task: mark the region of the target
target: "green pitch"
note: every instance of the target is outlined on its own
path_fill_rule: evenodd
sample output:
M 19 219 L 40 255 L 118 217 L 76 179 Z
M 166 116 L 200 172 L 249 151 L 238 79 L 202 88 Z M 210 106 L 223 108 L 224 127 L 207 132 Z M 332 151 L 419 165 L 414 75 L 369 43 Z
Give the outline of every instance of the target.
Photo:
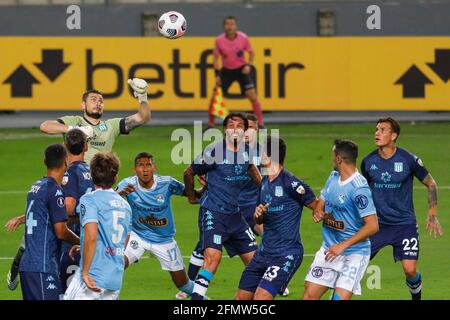
M 425 221 L 427 209 L 427 196 L 425 188 L 416 180 L 414 200 L 420 229 L 420 254 L 419 267 L 423 277 L 423 299 L 450 299 L 450 252 L 447 234 L 450 230 L 450 124 L 429 124 L 409 125 L 404 123 L 399 141 L 399 145 L 420 156 L 440 187 L 438 205 L 439 218 L 444 230 L 444 237 L 435 240 L 425 232 Z M 44 149 L 48 144 L 62 141 L 60 137 L 50 137 L 40 133 L 37 129 L 22 130 L 0 130 L 0 231 L 0 299 L 21 299 L 20 285 L 16 291 L 8 291 L 6 284 L 6 275 L 23 233 L 23 227 L 10 235 L 2 226 L 12 217 L 24 213 L 26 192 L 31 184 L 46 173 L 42 162 Z M 287 125 L 277 126 L 288 147 L 286 167 L 309 184 L 318 195 L 331 170 L 331 147 L 334 138 L 350 138 L 360 145 L 360 159 L 374 149 L 373 138 L 374 125 L 341 125 Z M 180 180 L 186 165 L 174 165 L 171 160 L 171 148 L 179 142 L 169 140 L 174 127 L 150 127 L 138 129 L 128 136 L 121 136 L 114 147 L 122 162 L 120 178 L 132 175 L 132 159 L 139 151 L 148 151 L 155 155 L 160 175 L 171 175 Z M 169 274 L 161 270 L 157 260 L 151 256 L 130 267 L 125 273 L 121 299 L 174 299 L 177 290 L 172 283 Z M 371 263 L 381 274 L 380 289 L 372 288 L 378 286 L 374 275 L 366 274 L 362 282 L 363 296 L 356 299 L 409 299 L 410 295 L 405 285 L 401 265 L 393 263 L 391 248 L 385 248 Z M 305 256 L 302 264 L 289 286 L 290 294 L 289 299 L 298 299 L 303 292 L 304 278 L 315 252 L 321 244 L 321 227 L 312 222 L 309 209 L 304 209 L 301 227 L 301 234 L 305 249 Z M 173 206 L 177 228 L 176 239 L 184 256 L 188 257 L 196 243 L 198 234 L 197 223 L 198 206 L 189 205 L 185 198 L 173 196 Z M 233 299 L 243 267 L 239 258 L 224 258 L 208 292 L 211 299 Z M 186 266 L 189 260 L 185 258 Z

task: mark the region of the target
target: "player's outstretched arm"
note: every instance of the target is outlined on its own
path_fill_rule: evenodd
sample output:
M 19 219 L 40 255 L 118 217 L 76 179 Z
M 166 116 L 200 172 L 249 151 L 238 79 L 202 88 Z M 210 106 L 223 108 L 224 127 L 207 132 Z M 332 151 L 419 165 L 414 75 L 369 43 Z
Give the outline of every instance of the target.
M 25 224 L 26 218 L 26 216 L 24 215 L 20 215 L 9 220 L 5 225 L 6 230 L 9 232 L 15 231 L 20 225 Z
M 67 132 L 70 128 L 66 125 L 59 122 L 55 120 L 45 120 L 40 126 L 40 127 L 41 132 L 48 134 L 62 134 Z
M 98 224 L 94 222 L 89 222 L 84 225 L 84 233 L 83 248 L 82 257 L 83 261 L 82 270 L 82 278 L 86 285 L 92 290 L 96 292 L 102 291 L 96 285 L 94 279 L 90 277 L 88 273 L 91 265 L 93 261 L 96 249 L 97 238 L 98 232 Z
M 262 177 L 258 169 L 254 164 L 250 164 L 248 168 L 248 173 L 249 175 L 258 186 L 261 184 L 262 178 Z
M 376 213 L 363 217 L 364 223 L 362 228 L 355 234 L 351 237 L 339 243 L 332 246 L 326 251 L 326 255 L 325 260 L 330 262 L 334 260 L 338 256 L 349 247 L 356 243 L 360 242 L 368 238 L 377 232 L 378 232 L 379 228 L 378 221 Z
M 137 127 L 141 126 L 149 121 L 151 116 L 151 113 L 148 102 L 147 91 L 148 85 L 145 80 L 137 78 L 133 78 L 128 80 L 129 85 L 134 91 L 134 96 L 138 99 L 140 104 L 138 112 L 132 115 L 125 118 L 125 127 L 126 131 L 130 131 Z
M 189 203 L 194 204 L 198 202 L 198 200 L 196 196 L 195 197 L 194 180 L 195 174 L 193 169 L 190 165 L 184 172 L 184 177 L 185 191 L 184 191 L 188 199 Z
M 443 233 L 442 228 L 437 218 L 437 185 L 431 174 L 428 174 L 422 182 L 427 188 L 428 192 L 428 202 L 429 206 L 426 226 L 427 230 L 430 234 L 430 236 L 433 232 L 436 239 L 437 235 L 442 236 Z
M 62 221 L 54 224 L 54 228 L 56 236 L 58 239 L 69 243 L 73 245 L 80 244 L 80 240 L 78 236 L 73 233 L 70 229 L 68 229 L 66 221 Z

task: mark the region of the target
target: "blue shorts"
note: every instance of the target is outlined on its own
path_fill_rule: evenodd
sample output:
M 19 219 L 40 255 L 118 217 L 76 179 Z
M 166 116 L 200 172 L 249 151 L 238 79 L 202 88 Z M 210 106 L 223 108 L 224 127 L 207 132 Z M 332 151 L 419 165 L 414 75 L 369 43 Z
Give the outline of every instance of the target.
M 261 255 L 259 252 L 256 252 L 253 258 L 246 267 L 240 279 L 239 288 L 240 289 L 254 293 L 258 287 L 266 290 L 274 297 L 278 294 L 283 292 L 291 279 L 301 264 L 303 259 L 303 255 L 296 255 L 278 256 L 274 257 Z
M 251 229 L 246 222 L 242 215 L 237 213 L 226 215 L 228 214 L 217 213 L 207 209 L 200 207 L 199 216 L 199 224 L 200 234 L 198 250 L 202 252 L 207 248 L 213 248 L 221 251 L 223 245 L 230 257 L 243 254 L 250 252 L 255 251 L 257 247 L 256 237 Z
M 256 204 L 248 206 L 240 206 L 240 212 L 243 217 L 248 224 L 251 228 L 253 231 L 256 224 L 255 220 L 253 218 L 256 206 Z
M 70 252 L 66 251 L 62 254 L 60 262 L 60 276 L 62 291 L 65 292 L 73 276 L 77 270 L 78 270 L 81 256 L 79 251 L 75 256 L 75 261 L 70 258 L 69 253 Z
M 23 300 L 60 300 L 60 296 L 64 293 L 61 289 L 61 285 L 60 280 L 57 274 L 44 273 L 32 272 L 20 272 L 20 280 L 22 292 Z
M 393 247 L 393 257 L 395 262 L 403 260 L 418 260 L 419 256 L 419 240 L 418 227 L 415 223 L 411 225 L 380 225 L 379 231 L 370 238 L 371 246 L 371 260 L 383 247 L 390 245 Z

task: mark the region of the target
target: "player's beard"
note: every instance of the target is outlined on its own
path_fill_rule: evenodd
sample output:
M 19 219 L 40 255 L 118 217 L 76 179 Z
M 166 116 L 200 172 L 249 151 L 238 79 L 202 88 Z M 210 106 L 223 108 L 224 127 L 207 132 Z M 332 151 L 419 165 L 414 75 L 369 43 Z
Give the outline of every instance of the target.
M 100 119 L 103 113 L 103 111 L 97 112 L 92 112 L 92 113 L 90 112 L 86 109 L 85 111 L 86 115 L 92 118 L 96 119 Z

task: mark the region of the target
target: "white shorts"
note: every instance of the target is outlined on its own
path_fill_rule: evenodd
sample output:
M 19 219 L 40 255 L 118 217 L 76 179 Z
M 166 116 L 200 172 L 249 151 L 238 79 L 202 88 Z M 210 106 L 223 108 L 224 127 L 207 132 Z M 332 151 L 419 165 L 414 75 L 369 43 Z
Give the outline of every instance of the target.
M 150 252 L 157 257 L 160 263 L 162 269 L 168 271 L 179 271 L 184 269 L 185 267 L 181 253 L 176 241 L 174 239 L 172 242 L 164 244 L 151 243 L 146 241 L 141 238 L 135 233 L 131 232 L 129 241 L 125 251 L 125 254 L 128 259 L 130 265 L 135 262 L 139 260 L 146 251 Z
M 61 300 L 118 300 L 118 295 L 119 297 L 120 290 L 109 290 L 103 289 L 99 292 L 95 292 L 88 288 L 85 283 L 81 280 L 81 276 L 78 270 L 73 277 L 71 282 L 64 295 Z
M 364 275 L 370 259 L 370 255 L 354 254 L 336 257 L 332 262 L 325 261 L 325 248 L 321 247 L 319 251 L 317 252 L 308 272 L 305 280 L 309 282 L 328 287 L 333 289 L 337 288 L 341 288 L 351 292 L 355 295 L 361 295 L 361 287 L 360 282 Z

